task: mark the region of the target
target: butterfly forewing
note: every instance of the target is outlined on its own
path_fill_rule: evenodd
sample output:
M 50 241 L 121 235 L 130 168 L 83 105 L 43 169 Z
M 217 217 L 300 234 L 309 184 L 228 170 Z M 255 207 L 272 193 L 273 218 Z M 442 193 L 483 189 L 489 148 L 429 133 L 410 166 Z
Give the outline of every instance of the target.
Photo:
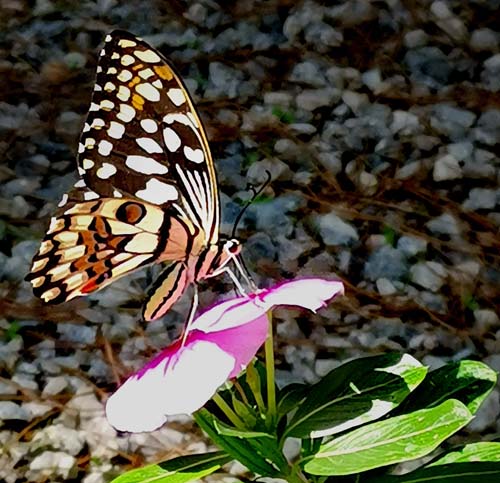
M 161 280 L 160 288 L 168 287 L 167 292 L 153 294 L 146 313 L 160 313 L 160 306 L 169 307 L 183 292 L 187 283 L 186 261 L 218 241 L 219 208 L 214 167 L 204 130 L 186 89 L 164 57 L 141 40 L 126 32 L 116 31 L 107 36 L 98 65 L 96 82 L 88 115 L 79 144 L 78 169 L 81 178 L 70 193 L 64 195 L 33 263 L 32 271 L 28 276 L 36 295 L 48 302 L 61 302 L 99 289 L 129 272 L 147 264 L 165 261 L 176 262 L 177 270 L 170 269 Z
M 91 105 L 81 138 L 78 160 L 79 171 L 89 188 L 101 196 L 114 197 L 131 197 L 154 204 L 190 220 L 202 230 L 207 243 L 216 243 L 218 236 L 218 202 L 213 164 L 203 128 L 186 89 L 165 58 L 142 41 L 125 32 L 117 31 L 108 36 L 101 54 Z

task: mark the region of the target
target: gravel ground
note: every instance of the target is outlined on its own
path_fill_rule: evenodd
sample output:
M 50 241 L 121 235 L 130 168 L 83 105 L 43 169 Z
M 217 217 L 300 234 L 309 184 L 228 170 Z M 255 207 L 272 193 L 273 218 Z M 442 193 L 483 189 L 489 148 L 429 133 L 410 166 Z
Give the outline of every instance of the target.
M 106 482 L 123 469 L 169 456 L 204 450 L 205 444 L 188 417 L 180 417 L 154 434 L 118 435 L 103 419 L 103 402 L 118 380 L 175 337 L 190 305 L 186 297 L 163 320 L 147 324 L 138 321 L 145 289 L 158 270 L 141 271 L 92 296 L 51 308 L 36 300 L 24 278 L 60 196 L 74 182 L 77 141 L 90 98 L 100 44 L 107 32 L 120 27 L 143 37 L 169 57 L 183 75 L 204 120 L 217 165 L 223 210 L 222 231 L 229 232 L 243 200 L 248 199 L 247 183 L 261 184 L 268 169 L 273 178 L 262 199 L 248 210 L 238 231 L 248 264 L 260 286 L 299 275 L 334 274 L 346 281 L 346 296 L 316 317 L 284 310 L 277 311 L 279 379 L 314 381 L 344 359 L 391 350 L 410 353 L 432 367 L 465 357 L 479 359 L 500 371 L 500 256 L 500 1 L 351 0 L 325 5 L 307 0 L 236 1 L 224 8 L 212 0 L 180 2 L 102 0 L 94 2 L 4 0 L 0 5 L 0 154 L 0 480 L 7 483 L 63 481 Z M 499 390 L 495 390 L 467 431 L 473 439 L 499 437 Z M 203 285 L 202 306 L 232 286 L 226 281 L 216 280 Z

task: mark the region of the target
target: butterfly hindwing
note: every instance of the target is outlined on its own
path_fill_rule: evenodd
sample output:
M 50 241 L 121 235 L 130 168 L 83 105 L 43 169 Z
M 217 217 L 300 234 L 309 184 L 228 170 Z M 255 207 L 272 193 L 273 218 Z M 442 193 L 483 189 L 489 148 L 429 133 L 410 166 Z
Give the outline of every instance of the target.
M 48 302 L 56 303 L 95 291 L 135 269 L 155 261 L 166 252 L 174 259 L 185 257 L 184 243 L 176 244 L 175 237 L 168 239 L 169 229 L 176 225 L 165 226 L 171 222 L 161 209 L 153 205 L 123 199 L 101 198 L 96 200 L 66 204 L 57 216 L 53 217 L 48 231 L 34 260 L 32 270 L 27 278 L 32 283 L 35 295 Z

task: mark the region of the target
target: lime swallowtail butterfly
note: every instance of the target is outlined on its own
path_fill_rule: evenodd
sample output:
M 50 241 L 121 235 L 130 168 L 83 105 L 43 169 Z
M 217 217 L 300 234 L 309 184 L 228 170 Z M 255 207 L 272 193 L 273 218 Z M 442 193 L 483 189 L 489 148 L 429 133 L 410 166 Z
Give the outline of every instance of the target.
M 124 31 L 115 31 L 106 37 L 100 56 L 92 100 L 79 145 L 77 162 L 80 178 L 69 193 L 65 194 L 34 259 L 31 271 L 27 278 L 32 284 L 35 295 L 50 303 L 58 303 L 99 290 L 124 275 L 145 265 L 166 262 L 170 263 L 152 286 L 142 314 L 147 321 L 159 318 L 177 301 L 189 285 L 227 270 L 227 263 L 236 257 L 241 247 L 236 239 L 222 240 L 219 235 L 220 209 L 214 165 L 204 129 L 186 88 L 167 60 L 144 41 Z

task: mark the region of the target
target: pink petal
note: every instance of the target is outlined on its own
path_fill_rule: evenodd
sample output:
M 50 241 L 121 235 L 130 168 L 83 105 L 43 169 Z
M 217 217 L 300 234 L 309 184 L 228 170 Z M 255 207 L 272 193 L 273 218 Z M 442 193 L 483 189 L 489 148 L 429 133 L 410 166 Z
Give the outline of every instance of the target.
M 207 332 L 219 331 L 242 325 L 261 316 L 274 307 L 278 305 L 298 306 L 314 311 L 326 305 L 326 302 L 335 296 L 343 294 L 343 282 L 314 278 L 307 278 L 297 280 L 287 281 L 268 289 L 264 289 L 255 294 L 235 298 L 221 303 L 201 314 L 193 323 L 190 328 Z
M 342 282 L 317 278 L 305 278 L 285 282 L 268 290 L 259 296 L 269 308 L 279 305 L 298 306 L 314 311 L 326 305 L 326 302 L 335 296 L 344 294 L 344 290 Z
M 315 311 L 336 295 L 343 293 L 342 282 L 311 278 L 286 282 L 250 295 L 229 300 L 214 306 L 198 317 L 190 326 L 184 345 L 178 340 L 151 361 L 140 371 L 128 379 L 108 400 L 106 407 L 107 419 L 118 430 L 136 432 L 153 430 L 165 423 L 169 415 L 192 413 L 204 405 L 227 379 L 237 376 L 250 362 L 267 337 L 268 326 L 267 311 L 277 305 L 300 306 Z

